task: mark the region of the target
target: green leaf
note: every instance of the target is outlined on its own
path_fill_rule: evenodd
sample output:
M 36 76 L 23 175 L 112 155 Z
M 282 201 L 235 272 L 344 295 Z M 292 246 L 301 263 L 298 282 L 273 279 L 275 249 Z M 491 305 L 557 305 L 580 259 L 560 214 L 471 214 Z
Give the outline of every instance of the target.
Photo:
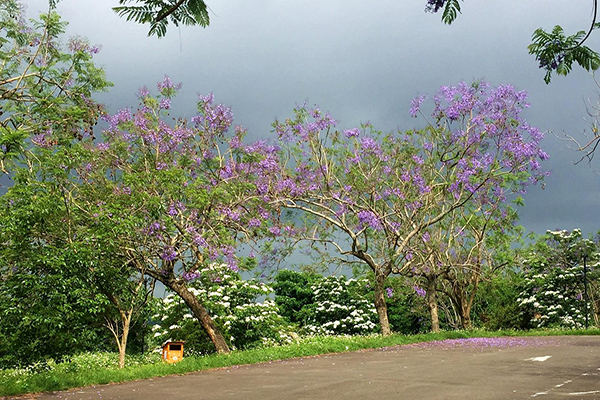
M 458 0 L 449 0 L 446 4 L 442 16 L 442 21 L 446 24 L 450 24 L 456 19 L 458 15 L 461 11 L 460 5 Z

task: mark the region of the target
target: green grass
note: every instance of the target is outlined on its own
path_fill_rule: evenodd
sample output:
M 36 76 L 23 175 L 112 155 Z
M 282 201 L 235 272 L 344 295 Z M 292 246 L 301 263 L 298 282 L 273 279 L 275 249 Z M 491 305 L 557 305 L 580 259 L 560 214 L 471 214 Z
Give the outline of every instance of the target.
M 158 353 L 145 357 L 137 356 L 129 357 L 125 369 L 117 369 L 118 354 L 104 353 L 85 354 L 73 357 L 70 362 L 56 364 L 50 361 L 45 371 L 35 366 L 19 370 L 12 369 L 0 370 L 0 396 L 60 390 L 93 385 L 127 381 L 232 366 L 332 353 L 337 353 L 393 346 L 437 340 L 480 337 L 525 336 L 588 335 L 600 335 L 600 329 L 580 330 L 555 330 L 515 331 L 449 331 L 436 334 L 394 335 L 388 337 L 374 336 L 330 337 L 307 337 L 294 344 L 289 345 L 232 352 L 229 356 L 216 354 L 202 357 L 186 357 L 178 364 L 165 364 L 160 362 Z

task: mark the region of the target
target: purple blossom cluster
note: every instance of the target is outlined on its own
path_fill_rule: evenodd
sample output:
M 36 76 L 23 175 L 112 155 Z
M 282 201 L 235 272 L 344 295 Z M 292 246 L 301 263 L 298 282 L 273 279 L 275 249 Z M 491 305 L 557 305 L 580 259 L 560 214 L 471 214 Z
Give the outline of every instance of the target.
M 52 147 L 55 143 L 53 139 L 52 138 L 52 130 L 49 129 L 39 134 L 35 135 L 31 137 L 31 142 L 38 147 L 47 149 Z
M 377 231 L 383 230 L 383 226 L 380 219 L 374 212 L 366 210 L 361 210 L 357 215 L 358 221 L 362 227 L 369 227 Z
M 424 298 L 426 295 L 426 291 L 422 288 L 418 286 L 414 285 L 413 288 L 418 296 Z
M 200 271 L 193 271 L 187 272 L 189 271 L 183 271 L 181 275 L 185 280 L 189 282 L 194 280 L 200 278 L 202 274 L 201 273 Z
M 544 134 L 521 119 L 520 113 L 527 106 L 525 93 L 508 86 L 491 87 L 485 83 L 443 87 L 434 98 L 434 116 L 443 129 L 426 129 L 417 133 L 379 133 L 369 124 L 339 132 L 332 132 L 337 123 L 329 114 L 305 105 L 296 109 L 296 116 L 274 124 L 279 140 L 277 144 L 264 141 L 244 145 L 245 130 L 236 126 L 232 134 L 228 134 L 234 118 L 230 108 L 215 103 L 213 94 L 198 97 L 199 114 L 191 119 L 191 123 L 181 120 L 172 125 L 163 118 L 171 106 L 171 98 L 179 87 L 167 77 L 156 86 L 162 94 L 158 101 L 149 101 L 147 87 L 140 90 L 141 106 L 134 112 L 126 108 L 107 118 L 106 142 L 95 145 L 98 155 L 106 158 L 130 167 L 152 165 L 158 179 L 182 179 L 168 184 L 179 187 L 161 200 L 163 216 L 149 219 L 152 223 L 143 231 L 156 246 L 162 260 L 172 262 L 187 252 L 178 245 L 173 249 L 170 239 L 180 233 L 172 224 L 185 220 L 185 238 L 193 248 L 213 260 L 223 260 L 234 270 L 239 269 L 235 247 L 214 232 L 244 232 L 271 240 L 303 233 L 280 222 L 281 208 L 294 206 L 303 210 L 315 207 L 333 221 L 338 221 L 354 232 L 365 230 L 370 235 L 393 234 L 402 236 L 418 217 L 422 222 L 433 217 L 437 207 L 448 198 L 455 200 L 475 199 L 481 203 L 493 204 L 505 201 L 510 192 L 543 178 L 540 163 L 548 157 L 538 146 Z M 508 172 L 522 172 L 532 178 L 514 187 L 503 183 L 502 178 Z M 426 97 L 421 95 L 411 103 L 411 115 L 417 115 Z M 416 234 L 415 239 L 427 243 L 432 238 L 428 232 Z M 201 206 L 192 203 L 199 191 L 207 194 Z M 278 252 L 263 257 L 264 263 L 276 260 L 280 256 Z M 316 225 L 326 230 L 335 225 L 317 221 Z M 404 260 L 412 260 L 414 253 L 404 250 Z M 125 146 L 128 152 L 112 156 Z M 425 294 L 422 288 L 414 287 L 418 295 Z
M 173 261 L 177 259 L 178 257 L 178 253 L 170 246 L 166 246 L 160 255 L 160 258 L 165 261 Z
M 521 117 L 522 111 L 529 106 L 526 92 L 517 90 L 509 85 L 501 85 L 494 88 L 486 82 L 478 82 L 471 84 L 462 82 L 455 86 L 443 86 L 436 94 L 433 99 L 435 107 L 432 116 L 438 121 L 447 124 L 449 135 L 441 142 L 448 147 L 463 145 L 459 149 L 460 158 L 449 157 L 444 161 L 448 166 L 452 165 L 455 173 L 448 189 L 456 199 L 460 198 L 463 192 L 472 194 L 477 192 L 476 198 L 481 204 L 496 203 L 505 199 L 506 191 L 500 192 L 496 189 L 501 186 L 500 179 L 488 173 L 493 171 L 514 172 L 525 172 L 529 175 L 528 179 L 519 182 L 519 186 L 512 189 L 516 192 L 523 192 L 528 185 L 534 184 L 549 174 L 541 170 L 540 162 L 548 159 L 548 155 L 539 147 L 544 135 L 539 129 L 528 124 Z M 418 97 L 413 103 L 412 115 L 416 115 L 423 102 L 423 97 Z
M 205 96 L 201 95 L 199 97 L 198 107 L 200 114 L 191 118 L 191 121 L 201 132 L 205 136 L 212 139 L 217 138 L 222 138 L 232 125 L 233 121 L 233 114 L 231 109 L 221 104 L 215 105 L 213 93 Z
M 400 346 L 403 348 L 417 348 L 431 350 L 471 349 L 478 349 L 482 350 L 488 348 L 494 348 L 505 349 L 510 348 L 533 347 L 551 346 L 556 343 L 550 339 L 539 338 L 509 337 L 493 337 L 489 338 L 470 338 L 448 339 L 439 341 L 423 342 Z
M 322 131 L 327 131 L 337 125 L 337 121 L 333 119 L 329 113 L 324 113 L 317 107 L 310 109 L 305 102 L 302 106 L 298 107 L 294 110 L 297 117 L 295 121 L 288 119 L 283 122 L 276 121 L 273 125 L 280 141 L 287 143 L 294 143 L 299 144 L 308 142 L 311 137 L 315 137 Z M 357 135 L 354 130 L 351 135 Z
M 86 53 L 89 55 L 94 55 L 100 52 L 101 46 L 97 45 L 90 45 L 88 41 L 84 38 L 76 35 L 70 38 L 67 45 L 69 50 L 73 53 L 81 52 Z
M 157 83 L 157 87 L 161 94 L 165 95 L 166 96 L 171 96 L 176 92 L 181 89 L 182 85 L 182 83 L 174 84 L 170 78 L 166 74 L 163 79 L 163 81 Z
M 418 95 L 420 96 L 417 96 L 411 100 L 411 107 L 409 111 L 409 112 L 411 116 L 416 118 L 422 105 L 426 99 L 426 96 L 422 95 Z

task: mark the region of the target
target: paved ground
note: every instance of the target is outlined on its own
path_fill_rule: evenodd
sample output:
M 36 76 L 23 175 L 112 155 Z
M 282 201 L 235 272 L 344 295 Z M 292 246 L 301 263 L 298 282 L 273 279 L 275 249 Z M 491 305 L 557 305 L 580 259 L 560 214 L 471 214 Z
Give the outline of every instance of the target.
M 204 400 L 240 399 L 254 400 L 387 399 L 475 399 L 479 400 L 492 399 L 600 399 L 600 337 L 555 337 L 551 338 L 519 338 L 473 339 L 437 342 L 401 347 L 300 359 L 225 369 L 111 385 L 40 395 L 39 400 L 59 399 Z

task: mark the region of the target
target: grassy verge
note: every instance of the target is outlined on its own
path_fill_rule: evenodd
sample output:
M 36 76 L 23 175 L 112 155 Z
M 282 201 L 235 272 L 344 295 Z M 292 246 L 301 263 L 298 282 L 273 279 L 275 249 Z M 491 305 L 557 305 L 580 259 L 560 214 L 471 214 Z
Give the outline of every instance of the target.
M 13 395 L 38 392 L 62 390 L 70 388 L 134 380 L 231 366 L 249 364 L 331 353 L 337 353 L 401 345 L 438 340 L 481 337 L 531 336 L 584 335 L 600 335 L 600 329 L 588 330 L 539 330 L 526 332 L 516 331 L 452 331 L 435 334 L 393 335 L 388 337 L 374 336 L 332 337 L 309 337 L 301 339 L 297 344 L 232 352 L 228 355 L 213 355 L 202 357 L 188 357 L 179 363 L 170 365 L 161 363 L 157 354 L 149 357 L 130 357 L 127 368 L 121 369 L 116 368 L 117 354 L 91 354 L 75 357 L 69 362 L 57 364 L 50 363 L 47 370 L 40 370 L 33 368 L 18 370 L 0 370 L 0 396 Z

